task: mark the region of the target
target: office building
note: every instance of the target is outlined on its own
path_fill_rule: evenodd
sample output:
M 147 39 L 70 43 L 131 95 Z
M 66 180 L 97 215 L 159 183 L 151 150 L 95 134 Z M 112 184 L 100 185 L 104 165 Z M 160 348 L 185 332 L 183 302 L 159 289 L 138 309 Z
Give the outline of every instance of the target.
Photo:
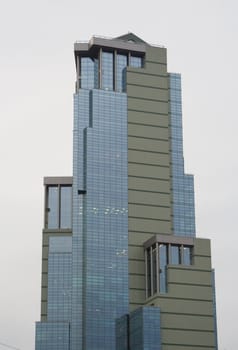
M 76 71 L 76 82 L 74 98 L 73 161 L 73 177 L 48 177 L 44 178 L 45 194 L 45 216 L 43 232 L 41 319 L 36 325 L 36 350 L 206 350 L 217 349 L 216 338 L 216 318 L 214 277 L 211 262 L 210 243 L 208 239 L 196 238 L 195 225 L 193 176 L 184 173 L 182 128 L 181 83 L 180 75 L 167 72 L 166 48 L 148 44 L 131 32 L 115 39 L 92 37 L 89 42 L 76 42 L 74 48 Z

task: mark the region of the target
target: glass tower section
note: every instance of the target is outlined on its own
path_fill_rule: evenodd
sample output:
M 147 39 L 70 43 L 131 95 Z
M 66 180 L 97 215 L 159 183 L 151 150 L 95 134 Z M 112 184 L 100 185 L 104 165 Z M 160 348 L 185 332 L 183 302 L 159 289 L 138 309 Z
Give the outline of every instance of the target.
M 81 88 L 75 95 L 74 134 L 74 156 L 73 167 L 74 171 L 73 198 L 73 278 L 71 339 L 72 349 L 109 350 L 115 349 L 115 319 L 127 313 L 128 309 L 128 229 L 127 150 L 127 94 L 113 91 L 113 54 L 108 52 L 102 52 L 102 89 Z M 81 71 L 83 81 L 84 71 Z
M 180 74 L 174 73 L 169 73 L 170 81 L 170 113 L 171 135 L 171 148 L 172 170 L 172 185 L 173 207 L 173 230 L 175 235 L 184 236 L 195 236 L 195 217 L 194 194 L 194 179 L 193 175 L 185 174 L 184 171 L 183 145 L 182 126 L 182 112 L 181 89 L 181 78 Z
M 69 323 L 63 322 L 37 322 L 36 325 L 36 350 L 70 350 L 70 330 Z
M 48 322 L 37 322 L 36 327 L 36 350 L 70 350 L 70 330 L 71 310 L 71 299 L 72 277 L 72 241 L 71 237 L 50 237 L 49 244 L 48 267 L 48 298 L 47 296 L 48 304 Z
M 117 342 L 116 350 L 161 350 L 160 317 L 160 308 L 156 307 L 141 307 L 136 310 L 130 313 L 130 315 L 126 315 L 116 320 L 116 344 Z
M 71 281 L 72 277 L 72 237 L 50 237 L 48 264 L 48 321 L 56 321 L 61 320 L 70 322 L 71 318 L 71 291 L 72 285 Z

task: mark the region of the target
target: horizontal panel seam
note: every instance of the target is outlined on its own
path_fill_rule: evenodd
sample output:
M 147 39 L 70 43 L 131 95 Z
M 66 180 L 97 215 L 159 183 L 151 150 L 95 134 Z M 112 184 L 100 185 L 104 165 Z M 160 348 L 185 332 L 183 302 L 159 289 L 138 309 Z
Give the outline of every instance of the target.
M 206 329 L 200 329 L 184 328 L 168 327 L 161 327 L 161 329 L 168 330 L 173 330 L 184 331 L 201 332 L 210 333 L 214 333 L 214 330 L 213 329 L 207 330 L 208 329 L 204 330 Z
M 168 117 L 168 114 L 166 113 L 154 112 L 142 110 L 140 110 L 128 108 L 128 111 L 138 112 L 150 114 L 164 116 L 164 117 Z
M 169 156 L 169 152 L 162 152 L 152 151 L 140 148 L 131 148 L 131 147 L 127 149 L 130 151 L 134 151 L 143 152 L 157 154 L 162 154 L 168 156 Z
M 129 82 L 127 83 L 127 87 L 130 86 L 134 86 L 139 87 L 152 89 L 157 90 L 167 91 L 169 90 L 168 88 L 160 87 L 152 86 L 148 84 L 149 85 L 140 84 Z
M 183 285 L 187 286 L 191 286 L 198 287 L 198 286 L 205 287 L 212 287 L 211 284 L 197 283 L 180 282 L 172 282 L 168 281 L 168 284 L 173 285 L 178 285 L 183 286 Z
M 145 64 L 148 63 L 153 63 L 161 65 L 163 65 L 167 66 L 167 63 L 165 62 L 160 62 L 146 59 Z
M 168 206 L 157 204 L 158 205 L 154 204 L 141 203 L 129 202 L 128 202 L 128 204 L 136 205 L 139 206 L 143 206 L 157 208 L 165 208 L 167 209 L 171 207 L 169 206 Z
M 169 126 L 163 126 L 151 124 L 148 124 L 136 122 L 132 122 L 128 121 L 128 125 L 138 125 L 150 127 L 157 128 L 166 129 L 167 131 L 168 127 Z
M 202 317 L 211 318 L 212 320 L 214 316 L 213 314 L 207 315 L 209 314 L 202 314 L 198 313 L 194 314 L 194 312 L 192 313 L 188 313 L 180 312 L 182 313 L 176 312 L 162 311 L 161 309 L 161 314 L 168 315 L 187 316 Z
M 160 194 L 169 195 L 170 197 L 171 193 L 170 192 L 166 192 L 154 191 L 147 190 L 135 189 L 129 189 L 128 187 L 128 193 L 129 191 L 140 192 L 151 193 Z
M 149 235 L 151 236 L 157 234 L 162 234 L 166 233 L 164 231 L 160 232 L 149 232 L 147 231 L 131 230 L 132 229 L 128 230 L 129 234 L 131 233 L 135 234 L 136 233 Z
M 128 137 L 131 137 L 141 139 L 151 140 L 162 141 L 167 141 L 165 142 L 169 143 L 168 140 L 168 138 L 163 138 L 165 139 L 161 138 L 155 138 L 140 136 L 132 135 L 128 134 Z
M 177 349 L 178 346 L 189 347 L 195 348 L 195 347 L 199 349 L 199 348 L 201 349 L 205 348 L 205 349 L 209 348 L 211 349 L 215 349 L 215 346 L 203 345 L 186 344 L 179 343 L 178 345 L 178 343 L 174 344 L 175 343 L 170 343 L 162 342 L 162 345 L 175 346 L 176 346 Z
M 137 219 L 149 220 L 158 221 L 166 222 L 170 222 L 170 220 L 168 219 L 169 220 L 157 218 L 145 217 L 137 216 L 139 217 L 135 216 L 132 216 L 128 215 L 128 218 Z
M 159 77 L 163 78 L 168 79 L 168 74 L 156 74 L 140 71 L 136 71 L 128 70 L 127 74 L 128 73 L 143 75 L 150 76 Z M 131 78 L 126 79 L 128 80 Z
M 142 165 L 156 167 L 169 169 L 171 167 L 168 165 L 163 165 L 155 164 L 147 163 L 139 162 L 141 163 L 130 161 L 128 161 L 128 164 Z
M 128 95 L 127 94 L 128 99 L 133 99 L 147 101 L 157 102 L 164 103 L 168 104 L 168 99 L 163 100 L 159 99 L 155 99 L 143 97 L 139 97 Z
M 175 266 L 171 267 L 172 266 L 168 266 L 168 269 L 180 270 L 185 271 L 191 271 L 206 272 L 210 272 L 213 270 L 209 269 L 199 269 L 192 267 L 195 265 L 191 265 L 190 264 L 189 269 L 187 269 Z
M 186 297 L 187 298 L 172 296 L 160 295 L 156 295 L 154 299 L 153 297 L 153 300 L 158 298 L 172 300 L 176 300 L 191 301 L 196 302 L 200 301 L 203 302 L 207 302 L 212 303 L 213 301 L 213 299 L 203 299 Z
M 170 153 L 168 152 L 161 152 L 157 151 L 147 150 L 136 148 L 130 148 L 132 147 L 128 148 L 128 150 L 135 151 L 150 153 L 157 154 L 166 155 L 170 155 Z
M 145 179 L 159 180 L 163 181 L 170 182 L 170 179 L 165 178 L 153 177 L 140 176 L 134 175 L 128 175 L 128 177 L 138 178 Z

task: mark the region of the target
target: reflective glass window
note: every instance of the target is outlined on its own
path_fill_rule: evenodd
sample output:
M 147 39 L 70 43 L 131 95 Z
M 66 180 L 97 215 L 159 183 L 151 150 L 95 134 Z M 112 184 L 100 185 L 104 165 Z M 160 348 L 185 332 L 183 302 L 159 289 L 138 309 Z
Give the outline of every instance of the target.
M 126 75 L 127 59 L 127 55 L 117 54 L 116 59 L 116 90 L 120 92 L 125 91 L 126 83 Z
M 168 258 L 167 249 L 167 245 L 165 244 L 160 244 L 159 247 L 159 257 L 160 275 L 160 279 L 159 277 L 160 283 L 160 292 L 162 293 L 166 293 L 167 289 L 167 285 L 166 270 Z
M 102 52 L 102 89 L 109 90 L 113 90 L 113 74 L 114 76 L 113 69 L 113 53 L 107 52 Z
M 36 325 L 36 342 L 35 349 L 38 350 L 69 350 L 70 342 L 70 332 L 69 323 L 63 322 L 37 322 Z
M 153 294 L 156 293 L 157 293 L 157 271 L 156 254 L 156 248 L 157 247 L 153 246 L 152 251 L 152 256 L 153 272 Z
M 82 57 L 81 60 L 81 88 L 88 89 L 93 89 L 95 85 L 95 68 L 94 61 L 92 58 L 88 57 Z
M 195 236 L 195 221 L 194 198 L 194 193 L 193 176 L 184 173 L 183 146 L 182 123 L 182 110 L 181 87 L 181 78 L 179 74 L 172 73 L 170 76 L 170 101 L 171 123 L 171 145 L 172 167 L 172 174 L 173 212 L 174 234 L 182 236 Z
M 191 265 L 192 263 L 192 248 L 190 247 L 184 246 L 183 249 L 183 264 L 186 265 Z
M 180 247 L 175 245 L 171 245 L 171 259 L 170 263 L 173 264 L 177 265 L 181 263 L 180 251 Z
M 50 228 L 58 228 L 59 224 L 59 220 L 58 209 L 59 211 L 58 203 L 59 197 L 58 190 L 58 186 L 49 186 L 48 189 L 48 203 L 47 207 L 48 219 L 48 223 L 47 227 Z
M 148 297 L 152 296 L 151 295 L 151 260 L 150 253 L 150 249 L 151 248 L 147 249 L 147 279 Z
M 131 55 L 130 58 L 130 65 L 131 67 L 140 68 L 142 67 L 142 57 L 135 56 Z
M 72 202 L 72 187 L 70 186 L 61 186 L 60 205 L 60 228 L 71 228 L 71 220 L 72 212 L 71 214 Z
M 98 59 L 94 59 L 94 88 L 99 88 L 99 63 Z

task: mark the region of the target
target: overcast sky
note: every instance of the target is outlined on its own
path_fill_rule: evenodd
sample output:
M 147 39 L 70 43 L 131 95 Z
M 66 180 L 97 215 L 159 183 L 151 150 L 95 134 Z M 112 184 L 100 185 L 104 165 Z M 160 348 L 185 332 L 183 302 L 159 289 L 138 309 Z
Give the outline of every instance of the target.
M 186 172 L 195 174 L 196 212 L 197 236 L 212 238 L 213 265 L 216 269 L 217 310 L 218 316 L 219 350 L 237 350 L 238 278 L 237 268 L 238 242 L 237 233 L 238 189 L 236 185 L 238 176 L 237 137 L 238 122 L 237 118 L 238 54 L 238 0 L 147 0 L 143 2 L 132 0 L 115 1 L 111 0 L 90 1 L 70 0 L 0 0 L 0 138 L 1 184 L 0 209 L 1 215 L 0 252 L 0 342 L 10 344 L 22 350 L 34 350 L 34 323 L 40 316 L 41 233 L 43 222 L 43 175 L 72 175 L 72 96 L 74 88 L 75 75 L 73 44 L 75 40 L 87 40 L 94 34 L 115 37 L 131 31 L 148 42 L 168 47 L 168 71 L 182 73 L 183 103 L 184 151 Z M 0 345 L 0 350 L 6 348 Z

